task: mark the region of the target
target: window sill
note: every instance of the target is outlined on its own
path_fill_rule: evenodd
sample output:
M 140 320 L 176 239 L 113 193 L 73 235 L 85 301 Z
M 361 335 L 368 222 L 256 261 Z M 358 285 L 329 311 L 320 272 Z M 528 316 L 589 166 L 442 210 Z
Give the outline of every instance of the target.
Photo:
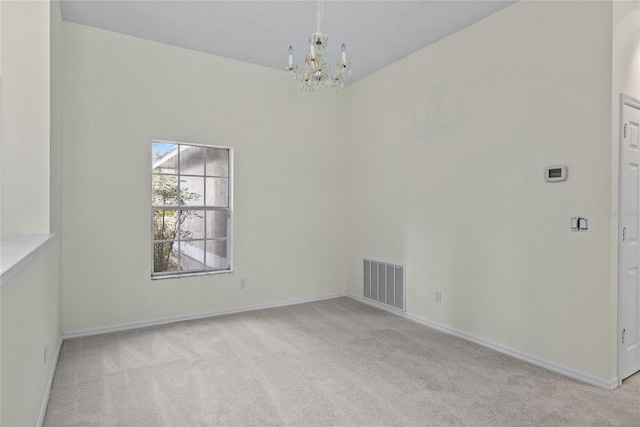
M 4 286 L 12 276 L 24 267 L 53 240 L 54 234 L 21 234 L 4 241 L 0 241 L 0 286 Z
M 199 272 L 180 274 L 171 274 L 156 276 L 151 276 L 151 280 L 174 279 L 187 278 L 185 277 L 203 276 L 223 274 L 233 273 L 233 269 L 229 270 L 223 270 L 213 271 Z

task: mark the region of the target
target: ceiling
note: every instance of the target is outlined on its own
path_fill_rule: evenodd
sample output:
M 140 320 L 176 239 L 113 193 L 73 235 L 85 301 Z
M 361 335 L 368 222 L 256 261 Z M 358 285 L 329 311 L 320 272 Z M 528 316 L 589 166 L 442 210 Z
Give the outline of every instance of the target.
M 145 0 L 141 1 L 101 0 L 84 1 L 62 0 L 62 12 L 65 20 L 163 43 L 283 70 L 287 58 L 289 44 L 294 47 L 294 59 L 301 67 L 306 53 L 309 35 L 317 30 L 317 1 L 189 1 Z M 505 0 L 491 1 L 476 0 L 468 1 L 325 1 L 321 31 L 329 36 L 326 58 L 331 64 L 339 60 L 341 43 L 346 43 L 353 70 L 349 83 L 360 79 L 513 3 Z

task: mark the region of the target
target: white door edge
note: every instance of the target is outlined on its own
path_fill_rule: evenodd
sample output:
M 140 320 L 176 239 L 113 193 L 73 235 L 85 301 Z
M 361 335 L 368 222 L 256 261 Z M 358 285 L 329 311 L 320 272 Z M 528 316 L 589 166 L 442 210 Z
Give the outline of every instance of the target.
M 622 365 L 621 361 L 622 347 L 621 337 L 622 331 L 621 307 L 622 283 L 622 266 L 621 261 L 622 243 L 622 234 L 620 228 L 620 220 L 618 217 L 618 243 L 617 247 L 618 255 L 617 303 L 617 313 L 616 317 L 617 321 L 616 336 L 617 375 L 619 386 L 622 386 Z M 640 100 L 624 93 L 620 93 L 619 112 L 619 121 L 618 125 L 619 129 L 618 141 L 619 153 L 618 190 L 618 212 L 621 212 L 622 202 L 622 193 L 621 189 L 622 181 L 622 175 L 623 171 L 622 166 L 623 157 L 622 152 L 624 140 L 624 107 L 627 106 L 640 110 Z

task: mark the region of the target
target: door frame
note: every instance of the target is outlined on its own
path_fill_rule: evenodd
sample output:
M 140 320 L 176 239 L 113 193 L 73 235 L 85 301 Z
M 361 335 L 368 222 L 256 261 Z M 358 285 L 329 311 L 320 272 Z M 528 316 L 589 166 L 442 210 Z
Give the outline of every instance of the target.
M 621 272 L 622 266 L 621 260 L 622 244 L 622 236 L 620 216 L 618 215 L 617 229 L 618 233 L 617 255 L 618 261 L 617 270 L 617 305 L 616 309 L 617 313 L 616 344 L 616 352 L 617 368 L 616 372 L 619 386 L 622 386 L 621 371 L 621 341 L 622 327 L 621 314 L 622 276 Z M 618 140 L 619 156 L 618 177 L 618 204 L 617 209 L 619 214 L 621 212 L 622 200 L 622 193 L 621 189 L 622 181 L 622 153 L 624 137 L 624 108 L 627 106 L 640 110 L 640 100 L 624 93 L 620 94 L 619 109 Z

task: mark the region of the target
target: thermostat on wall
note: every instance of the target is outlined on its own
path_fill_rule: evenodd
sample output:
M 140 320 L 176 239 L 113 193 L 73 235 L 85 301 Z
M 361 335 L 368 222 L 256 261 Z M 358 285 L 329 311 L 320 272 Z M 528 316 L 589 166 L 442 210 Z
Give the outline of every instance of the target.
M 559 165 L 557 166 L 551 166 L 545 168 L 545 180 L 548 182 L 563 181 L 567 179 L 567 169 L 566 165 Z

